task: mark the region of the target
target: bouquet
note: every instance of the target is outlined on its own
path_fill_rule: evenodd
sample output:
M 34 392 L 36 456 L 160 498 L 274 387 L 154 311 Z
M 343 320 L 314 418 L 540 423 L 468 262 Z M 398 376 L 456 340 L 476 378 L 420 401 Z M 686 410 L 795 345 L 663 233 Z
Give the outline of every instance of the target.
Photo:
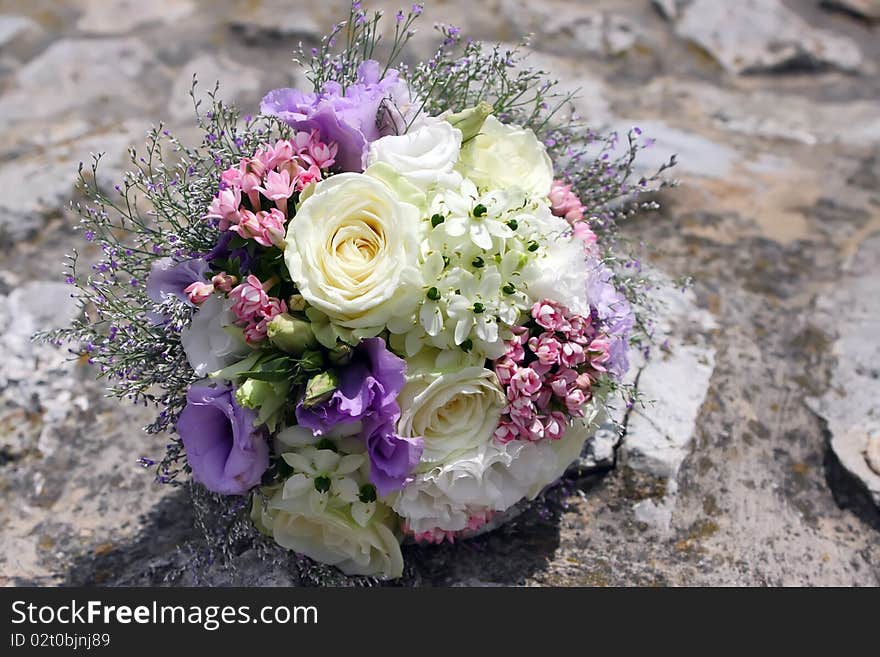
M 101 254 L 86 272 L 73 253 L 68 276 L 83 311 L 72 327 L 43 337 L 75 344 L 72 352 L 94 364 L 114 395 L 159 407 L 148 432 L 170 434 L 164 457 L 141 460 L 164 482 L 192 481 L 214 493 L 249 500 L 253 525 L 281 546 L 350 574 L 394 578 L 403 573 L 402 541 L 437 543 L 471 533 L 557 480 L 580 453 L 613 399 L 629 400 L 627 353 L 644 325 L 638 262 L 626 258 L 614 233 L 618 220 L 646 206 L 636 196 L 664 184 L 659 174 L 633 181 L 633 160 L 642 143 L 636 128 L 624 138 L 597 136 L 568 113 L 571 97 L 523 60 L 522 50 L 462 41 L 457 28 L 438 25 L 439 45 L 432 58 L 413 67 L 400 61 L 423 7 L 396 14 L 392 38 L 383 41 L 381 13 L 369 14 L 355 1 L 349 17 L 315 48 L 297 53 L 311 88 L 270 90 L 255 117 L 244 116 L 211 93 L 209 109 L 194 102 L 204 140 L 188 148 L 160 126 L 151 130 L 145 152 L 130 151 L 134 167 L 111 192 L 98 183 L 98 158 L 79 174 L 87 200 L 77 203 L 85 239 L 99 245 Z

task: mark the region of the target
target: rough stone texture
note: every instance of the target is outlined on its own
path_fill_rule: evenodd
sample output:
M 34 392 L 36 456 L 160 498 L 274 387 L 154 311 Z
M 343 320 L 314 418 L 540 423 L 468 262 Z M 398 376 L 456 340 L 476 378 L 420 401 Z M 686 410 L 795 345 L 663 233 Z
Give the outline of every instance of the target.
M 830 445 L 842 468 L 854 478 L 876 505 L 880 508 L 880 409 L 877 402 L 877 382 L 880 378 L 880 288 L 876 272 L 880 264 L 880 235 L 875 235 L 863 243 L 846 269 L 846 284 L 835 288 L 819 300 L 817 310 L 836 327 L 837 339 L 831 351 L 836 358 L 829 388 L 819 400 L 808 400 L 812 408 L 827 421 L 831 436 Z
M 578 107 L 585 120 L 602 128 L 639 126 L 657 142 L 642 154 L 654 164 L 679 151 L 678 189 L 660 196 L 662 210 L 625 226 L 626 238 L 651 244 L 650 266 L 670 277 L 692 275 L 695 282 L 668 331 L 668 348 L 655 348 L 641 375 L 657 405 L 630 412 L 626 437 L 605 432 L 561 485 L 500 530 L 450 547 L 406 546 L 406 585 L 877 585 L 880 581 L 879 513 L 855 467 L 873 472 L 864 457 L 877 451 L 876 439 L 845 450 L 848 439 L 868 435 L 880 388 L 869 363 L 876 362 L 880 149 L 878 25 L 802 2 L 721 3 L 665 1 L 666 18 L 647 0 L 553 1 L 510 12 L 511 0 L 431 2 L 426 22 L 462 23 L 476 37 L 512 43 L 533 29 L 536 62 L 557 74 L 566 89 L 583 88 Z M 139 141 L 146 126 L 163 119 L 186 133 L 193 125 L 180 103 L 195 68 L 203 80 L 219 77 L 242 107 L 255 110 L 263 90 L 296 82 L 291 56 L 298 39 L 306 44 L 342 15 L 346 0 L 330 0 L 278 14 L 279 3 L 260 1 L 69 2 L 0 0 L 0 189 L 4 247 L 0 253 L 0 508 L 0 584 L 84 584 L 302 585 L 351 583 L 330 570 L 302 568 L 298 559 L 244 535 L 229 560 L 211 560 L 199 523 L 210 516 L 214 533 L 231 527 L 201 500 L 194 508 L 188 490 L 157 486 L 135 460 L 160 454 L 164 442 L 139 433 L 151 413 L 105 399 L 93 372 L 61 350 L 28 342 L 30 330 L 63 321 L 71 313 L 60 278 L 64 254 L 77 247 L 86 261 L 95 255 L 72 231 L 76 219 L 64 210 L 76 164 L 94 150 L 107 150 L 117 172 L 128 142 Z M 431 51 L 435 36 L 424 27 L 413 42 L 419 56 Z M 551 18 L 559 34 L 547 31 L 542 15 Z M 392 13 L 400 2 L 375 3 Z
M 846 71 L 856 71 L 864 65 L 858 45 L 848 38 L 812 28 L 779 0 L 743 0 L 733 3 L 721 3 L 710 0 L 693 0 L 681 13 L 676 26 L 676 32 L 706 50 L 730 73 L 756 73 L 788 68 L 812 68 L 830 66 Z

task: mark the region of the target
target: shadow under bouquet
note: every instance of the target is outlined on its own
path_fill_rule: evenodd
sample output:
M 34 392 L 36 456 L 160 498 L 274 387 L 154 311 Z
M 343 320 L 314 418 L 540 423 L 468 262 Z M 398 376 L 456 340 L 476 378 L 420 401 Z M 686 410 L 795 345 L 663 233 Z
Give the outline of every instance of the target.
M 112 191 L 103 189 L 94 171 L 80 171 L 87 202 L 77 203 L 85 239 L 100 243 L 103 256 L 84 273 L 73 256 L 68 276 L 84 312 L 72 327 L 44 337 L 76 344 L 74 352 L 96 366 L 114 395 L 159 407 L 159 415 L 147 431 L 170 436 L 163 458 L 143 459 L 164 483 L 190 479 L 218 495 L 249 499 L 253 525 L 281 546 L 350 574 L 394 579 L 403 573 L 402 540 L 436 543 L 472 534 L 556 481 L 579 455 L 615 398 L 628 403 L 627 354 L 644 323 L 637 269 L 618 249 L 615 222 L 646 206 L 637 195 L 664 185 L 660 175 L 633 180 L 633 159 L 643 144 L 636 128 L 624 137 L 595 135 L 570 114 L 570 97 L 523 60 L 521 50 L 462 41 L 456 28 L 438 25 L 438 46 L 430 60 L 407 66 L 406 48 L 422 6 L 392 17 L 393 37 L 381 40 L 382 16 L 367 14 L 356 1 L 349 17 L 315 48 L 298 53 L 309 89 L 277 89 L 266 94 L 257 117 L 244 116 L 212 95 L 208 109 L 195 104 L 204 139 L 198 147 L 188 148 L 160 126 L 151 131 L 145 152 L 130 151 L 134 169 Z

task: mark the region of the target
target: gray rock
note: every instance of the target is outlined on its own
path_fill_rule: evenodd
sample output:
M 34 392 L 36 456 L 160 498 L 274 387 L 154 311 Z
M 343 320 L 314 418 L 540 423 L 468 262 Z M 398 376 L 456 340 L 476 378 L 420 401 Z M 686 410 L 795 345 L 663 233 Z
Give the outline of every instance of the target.
M 651 0 L 652 4 L 663 17 L 669 20 L 673 20 L 678 17 L 680 9 L 680 0 Z
M 81 32 L 104 34 L 119 34 L 126 33 L 140 26 L 152 23 L 173 23 L 191 15 L 195 9 L 194 3 L 187 0 L 153 0 L 146 2 L 135 0 L 86 0 L 85 10 L 77 22 L 77 27 Z
M 0 48 L 7 49 L 13 46 L 18 42 L 23 41 L 31 41 L 43 34 L 43 31 L 37 23 L 31 19 L 23 16 L 7 14 L 2 14 L 0 17 Z
M 875 504 L 880 508 L 880 474 L 876 471 L 878 444 L 880 440 L 880 407 L 876 404 L 880 394 L 880 345 L 876 337 L 880 334 L 880 293 L 876 273 L 880 264 L 880 232 L 865 240 L 847 268 L 846 277 L 817 302 L 817 311 L 836 328 L 838 336 L 833 348 L 837 361 L 831 372 L 831 384 L 822 398 L 806 400 L 810 408 L 826 420 L 831 437 L 830 445 L 843 468 L 864 487 Z
M 649 120 L 647 121 L 618 121 L 609 126 L 620 135 L 617 149 L 613 152 L 614 156 L 622 155 L 626 147 L 626 135 L 631 128 L 638 126 L 642 132 L 641 139 L 643 143 L 651 143 L 649 147 L 641 151 L 635 165 L 635 171 L 640 175 L 652 173 L 672 155 L 677 155 L 678 164 L 673 172 L 677 176 L 685 174 L 707 178 L 726 178 L 733 166 L 744 158 L 731 146 L 710 139 L 695 132 L 683 130 L 660 121 Z
M 139 40 L 132 38 L 98 40 L 76 39 L 56 41 L 43 53 L 20 69 L 14 77 L 12 89 L 0 96 L 0 113 L 6 121 L 17 122 L 43 120 L 61 115 L 68 111 L 90 107 L 101 101 L 100 112 L 93 108 L 94 120 L 105 120 L 110 117 L 127 118 L 135 111 L 139 113 L 150 107 L 151 87 L 162 83 L 162 75 L 150 50 Z M 112 97 L 113 103 L 105 102 Z
M 821 6 L 830 10 L 847 14 L 866 21 L 870 23 L 874 23 L 880 21 L 880 3 L 875 0 L 821 0 Z
M 315 40 L 321 37 L 332 22 L 321 24 L 316 20 L 314 13 L 303 9 L 283 0 L 269 0 L 258 3 L 242 3 L 239 9 L 235 10 L 227 21 L 230 29 L 249 42 L 256 42 L 267 39 L 285 40 L 292 47 L 296 45 L 297 40 Z
M 694 0 L 683 9 L 676 25 L 676 34 L 702 47 L 729 72 L 734 74 L 759 73 L 797 68 L 811 69 L 829 67 L 851 72 L 861 70 L 865 65 L 859 46 L 850 38 L 813 28 L 778 0 L 743 0 L 739 2 L 718 2 L 714 0 Z
M 217 81 L 220 85 L 220 96 L 224 101 L 235 104 L 244 109 L 257 114 L 261 88 L 261 71 L 243 66 L 222 56 L 202 55 L 184 65 L 173 84 L 168 107 L 168 111 L 174 120 L 182 122 L 191 122 L 194 116 L 193 100 L 189 94 L 194 73 L 198 78 L 197 97 L 203 102 L 199 111 L 204 112 L 211 105 L 207 94 L 213 90 Z
M 549 4 L 528 2 L 524 0 L 501 0 L 500 13 L 508 18 L 517 36 L 534 34 L 536 47 L 540 50 L 569 56 L 586 55 L 609 57 L 620 55 L 631 49 L 638 41 L 640 34 L 637 24 L 622 15 L 599 11 L 585 3 L 573 6 L 568 5 L 563 8 Z
M 716 325 L 711 314 L 697 307 L 692 293 L 682 293 L 674 289 L 664 292 L 657 329 L 659 341 L 664 341 L 663 349 L 654 351 L 644 365 L 634 368 L 638 373 L 637 386 L 645 402 L 644 406 L 636 404 L 630 412 L 620 453 L 621 461 L 635 470 L 671 480 L 676 477 L 683 461 L 690 452 L 697 416 L 707 393 L 715 362 L 715 352 L 707 335 Z
M 47 143 L 30 143 L 22 157 L 0 164 L 0 188 L 6 190 L 0 201 L 0 235 L 6 241 L 14 242 L 29 237 L 44 224 L 46 216 L 57 211 L 69 201 L 76 183 L 78 162 L 84 161 L 87 169 L 90 163 L 90 153 L 104 153 L 101 163 L 99 182 L 106 188 L 120 179 L 129 146 L 140 140 L 146 128 L 144 123 L 129 121 L 117 126 L 88 133 L 88 124 L 75 120 L 37 137 L 44 139 Z M 49 141 L 63 134 L 73 135 L 69 140 Z M 47 151 L 52 153 L 51 159 L 44 156 Z M 23 180 L 29 181 L 25 186 Z

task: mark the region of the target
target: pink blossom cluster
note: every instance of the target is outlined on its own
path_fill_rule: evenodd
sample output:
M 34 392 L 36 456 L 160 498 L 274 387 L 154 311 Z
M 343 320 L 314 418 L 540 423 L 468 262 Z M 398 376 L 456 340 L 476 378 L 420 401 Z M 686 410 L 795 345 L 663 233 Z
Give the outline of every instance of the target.
M 325 171 L 334 165 L 338 149 L 336 143 L 326 144 L 320 141 L 317 130 L 298 132 L 291 140 L 280 140 L 271 145 L 264 145 L 251 157 L 241 159 L 238 166 L 227 169 L 221 175 L 220 191 L 211 203 L 205 219 L 217 221 L 220 231 L 231 230 L 246 239 L 252 239 L 263 246 L 279 246 L 283 243 L 284 227 L 288 214 L 288 200 L 310 183 L 321 180 Z M 263 198 L 269 201 L 264 208 Z
M 266 291 L 272 287 L 276 281 L 269 280 L 263 284 L 255 275 L 249 275 L 243 282 L 231 290 L 229 297 L 233 302 L 231 309 L 239 324 L 243 326 L 246 341 L 250 344 L 257 344 L 266 338 L 269 322 L 278 315 L 287 311 L 287 306 L 284 300 L 269 296 Z
M 507 342 L 506 353 L 495 362 L 495 373 L 506 392 L 507 403 L 495 435 L 496 440 L 503 443 L 518 439 L 534 441 L 545 439 L 556 440 L 563 436 L 574 418 L 583 416 L 583 406 L 592 397 L 591 388 L 600 374 L 606 371 L 605 363 L 609 360 L 609 340 L 593 326 L 591 318 L 572 313 L 568 308 L 554 301 L 543 299 L 533 305 L 529 325 L 514 328 L 514 338 Z
M 590 227 L 584 216 L 585 209 L 579 198 L 572 189 L 572 185 L 556 179 L 552 184 L 549 196 L 552 214 L 564 218 L 572 227 L 574 235 L 588 245 L 596 244 L 597 237 Z
M 186 294 L 190 302 L 196 305 L 200 305 L 213 294 L 218 291 L 223 293 L 229 292 L 238 280 L 236 276 L 222 272 L 213 276 L 210 283 L 202 281 L 193 282 L 184 289 L 184 294 Z
M 427 544 L 440 544 L 447 540 L 450 543 L 454 543 L 456 538 L 467 532 L 472 532 L 478 530 L 489 522 L 495 512 L 489 508 L 475 512 L 467 518 L 467 525 L 465 529 L 457 531 L 451 531 L 438 528 L 434 528 L 421 532 L 414 532 L 405 520 L 402 524 L 402 529 L 405 534 L 413 538 L 416 543 Z

